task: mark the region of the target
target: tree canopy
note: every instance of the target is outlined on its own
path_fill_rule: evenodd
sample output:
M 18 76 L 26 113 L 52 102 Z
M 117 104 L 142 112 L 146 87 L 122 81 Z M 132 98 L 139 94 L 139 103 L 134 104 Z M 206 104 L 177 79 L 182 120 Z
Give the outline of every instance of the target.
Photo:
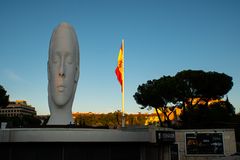
M 9 103 L 9 95 L 5 94 L 8 92 L 4 89 L 4 87 L 0 85 L 0 108 L 5 108 Z
M 220 100 L 225 95 L 229 92 L 233 85 L 232 79 L 233 78 L 223 73 L 213 72 L 205 72 L 201 70 L 184 70 L 179 72 L 174 76 L 163 76 L 158 79 L 150 80 L 143 84 L 138 86 L 137 91 L 133 96 L 137 103 L 141 105 L 141 109 L 148 108 L 155 108 L 158 115 L 158 110 L 165 114 L 168 123 L 168 118 L 169 114 L 166 114 L 166 108 L 170 106 L 173 107 L 181 106 L 185 112 L 186 109 L 192 110 L 197 106 L 201 105 L 202 106 L 208 106 L 209 102 L 213 100 Z M 161 124 L 161 120 L 159 118 L 160 122 Z
M 183 70 L 185 71 L 178 72 L 175 76 L 176 79 L 178 83 L 176 89 L 180 96 L 179 97 L 179 101 L 181 101 L 191 109 L 192 107 L 196 106 L 200 102 L 205 100 L 206 104 L 211 100 L 223 98 L 223 96 L 227 94 L 233 86 L 232 77 L 229 76 L 223 73 L 211 72 L 206 72 L 199 70 L 193 71 L 195 70 Z M 193 102 L 198 97 L 198 101 Z

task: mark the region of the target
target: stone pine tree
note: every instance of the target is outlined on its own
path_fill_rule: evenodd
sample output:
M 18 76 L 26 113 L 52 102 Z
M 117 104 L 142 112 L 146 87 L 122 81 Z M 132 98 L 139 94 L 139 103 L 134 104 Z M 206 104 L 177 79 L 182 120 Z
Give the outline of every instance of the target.
M 155 86 L 156 86 L 156 80 L 148 80 L 146 83 L 138 86 L 137 91 L 133 96 L 137 103 L 141 105 L 143 107 L 139 107 L 142 109 L 147 108 L 149 109 L 154 108 L 157 114 L 161 125 L 162 123 L 158 110 L 158 106 L 163 105 L 164 105 L 164 103 L 163 99 L 159 97 L 158 92 L 158 91 Z
M 9 103 L 9 95 L 6 94 L 7 92 L 1 84 L 0 86 L 0 108 L 5 108 Z
M 149 109 L 154 108 L 158 116 L 159 122 L 162 127 L 163 123 L 160 116 L 159 111 L 164 115 L 164 119 L 169 127 L 170 123 L 169 117 L 172 112 L 169 113 L 168 107 L 169 103 L 175 103 L 176 101 L 177 93 L 175 88 L 176 84 L 175 78 L 170 76 L 164 76 L 157 80 L 150 80 L 146 83 L 138 86 L 137 92 L 133 96 L 137 103 L 141 105 L 141 109 L 147 108 Z
M 212 126 L 213 128 L 216 123 L 215 122 L 226 121 L 230 118 L 228 114 L 233 115 L 234 113 L 232 110 L 233 106 L 228 102 L 222 102 L 223 97 L 230 91 L 233 85 L 232 79 L 233 78 L 223 73 L 213 72 L 205 72 L 201 70 L 185 70 L 177 73 L 174 77 L 178 80 L 177 89 L 180 93 L 179 101 L 182 106 L 183 110 L 181 117 L 180 115 L 184 128 L 191 128 L 192 126 L 202 128 L 207 126 L 203 124 L 207 124 L 209 125 L 214 122 Z M 212 103 L 214 100 L 216 103 Z
M 155 108 L 156 112 L 158 115 L 161 124 L 161 119 L 159 115 L 158 110 L 159 110 L 163 113 L 168 124 L 169 124 L 169 114 L 167 114 L 166 109 L 171 105 L 175 107 L 182 107 L 183 111 L 181 118 L 183 123 L 187 123 L 191 124 L 193 119 L 197 117 L 201 117 L 207 113 L 209 109 L 209 104 L 214 100 L 219 101 L 229 92 L 233 85 L 232 79 L 233 78 L 223 73 L 213 72 L 207 72 L 200 70 L 185 70 L 178 72 L 174 77 L 168 76 L 164 76 L 158 79 L 150 80 L 146 83 L 138 86 L 137 91 L 134 95 L 136 102 L 142 106 L 141 109 L 148 108 Z M 223 105 L 214 105 L 216 106 L 225 106 L 221 108 L 219 107 L 219 111 L 225 109 L 223 108 L 228 108 L 229 112 L 232 107 L 228 102 Z M 218 111 L 216 109 L 216 114 Z M 198 118 L 195 120 L 199 120 Z M 214 112 L 215 115 L 215 109 Z

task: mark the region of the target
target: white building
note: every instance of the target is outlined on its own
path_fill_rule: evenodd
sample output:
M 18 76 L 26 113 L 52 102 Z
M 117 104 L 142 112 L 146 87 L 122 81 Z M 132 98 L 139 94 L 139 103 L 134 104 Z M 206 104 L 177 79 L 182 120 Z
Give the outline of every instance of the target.
M 10 102 L 9 105 L 5 108 L 1 108 L 0 111 L 0 116 L 12 117 L 17 116 L 22 116 L 26 115 L 30 116 L 34 116 L 36 115 L 36 111 L 35 108 L 30 105 L 29 106 L 25 100 L 17 100 L 14 102 Z

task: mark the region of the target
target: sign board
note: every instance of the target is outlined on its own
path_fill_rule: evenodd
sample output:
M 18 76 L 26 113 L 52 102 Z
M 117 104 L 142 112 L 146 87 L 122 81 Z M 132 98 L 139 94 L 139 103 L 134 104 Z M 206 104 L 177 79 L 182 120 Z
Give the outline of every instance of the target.
M 164 143 L 162 142 L 175 142 L 175 132 L 173 131 L 156 131 L 156 139 L 158 143 L 160 142 Z
M 186 133 L 186 150 L 187 154 L 224 154 L 223 141 L 223 134 L 221 133 Z

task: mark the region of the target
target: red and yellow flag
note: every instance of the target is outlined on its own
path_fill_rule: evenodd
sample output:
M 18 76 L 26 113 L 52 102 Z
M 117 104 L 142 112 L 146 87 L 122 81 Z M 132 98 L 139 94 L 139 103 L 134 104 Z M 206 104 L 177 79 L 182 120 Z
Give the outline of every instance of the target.
M 122 41 L 121 47 L 119 52 L 118 59 L 117 68 L 116 66 L 115 72 L 118 80 L 121 86 L 121 91 L 123 91 L 123 87 L 124 87 L 123 85 L 124 81 L 123 83 L 124 79 L 124 42 Z

